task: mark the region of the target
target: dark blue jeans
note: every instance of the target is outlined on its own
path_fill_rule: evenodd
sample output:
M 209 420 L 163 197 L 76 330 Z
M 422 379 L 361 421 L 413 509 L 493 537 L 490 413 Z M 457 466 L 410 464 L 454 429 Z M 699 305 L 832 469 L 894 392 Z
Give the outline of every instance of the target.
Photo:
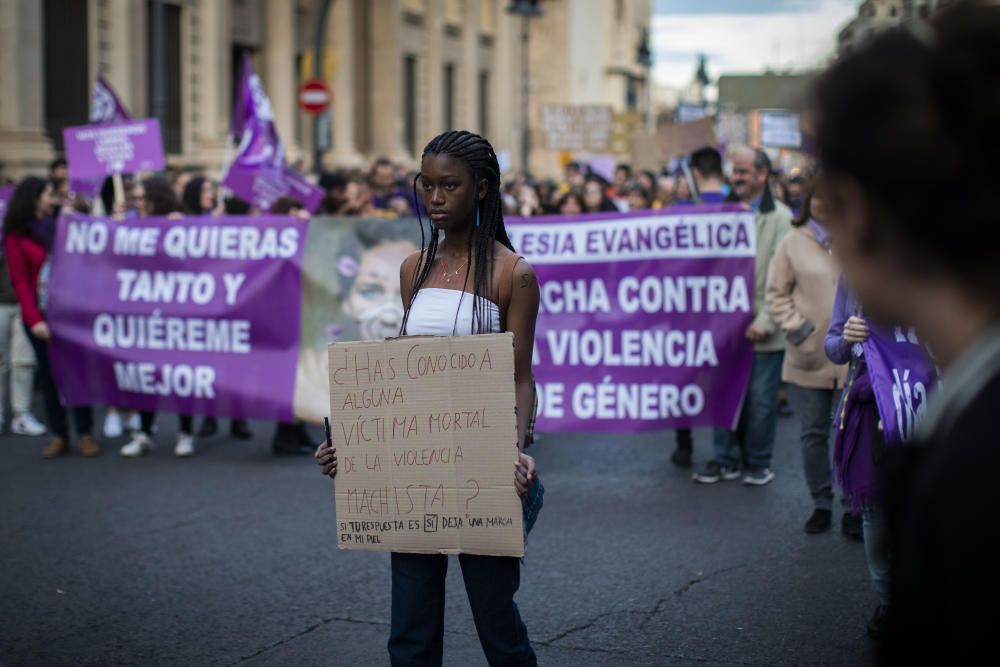
M 444 555 L 432 555 L 392 553 L 392 596 L 391 627 L 388 648 L 392 666 L 397 667 L 428 667 L 442 665 L 445 598 L 445 582 L 449 558 Z M 470 555 L 461 554 L 459 560 L 475 624 L 484 653 L 490 666 L 536 666 L 537 661 L 514 599 L 520 580 L 520 562 L 518 558 Z
M 776 407 L 784 355 L 783 351 L 773 352 L 755 352 L 750 379 L 737 430 L 715 429 L 714 436 L 715 459 L 726 465 L 739 466 L 766 467 L 770 465 L 776 433 L 777 419 Z

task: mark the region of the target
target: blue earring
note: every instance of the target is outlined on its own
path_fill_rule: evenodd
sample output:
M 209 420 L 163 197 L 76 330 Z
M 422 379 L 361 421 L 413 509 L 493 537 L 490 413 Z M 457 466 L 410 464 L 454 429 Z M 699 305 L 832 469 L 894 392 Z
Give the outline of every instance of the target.
M 477 228 L 480 226 L 480 214 L 478 206 L 477 205 L 476 212 L 476 222 L 475 224 Z

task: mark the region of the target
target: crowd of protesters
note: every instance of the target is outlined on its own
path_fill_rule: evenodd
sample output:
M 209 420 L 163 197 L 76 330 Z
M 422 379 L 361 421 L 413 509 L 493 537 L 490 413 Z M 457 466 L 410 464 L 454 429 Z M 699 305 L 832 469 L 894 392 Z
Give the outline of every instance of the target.
M 610 181 L 578 161 L 567 164 L 561 181 L 532 179 L 528 174 L 514 174 L 501 189 L 504 212 L 509 216 L 619 214 L 701 204 L 739 203 L 755 213 L 757 234 L 753 318 L 744 335 L 755 347 L 750 379 L 737 430 L 714 429 L 711 458 L 691 476 L 701 485 L 738 480 L 749 486 L 765 486 L 775 478 L 770 466 L 785 382 L 800 423 L 803 467 L 814 509 L 803 527 L 808 534 L 823 533 L 831 528 L 835 494 L 831 464 L 831 427 L 848 368 L 858 365 L 850 346 L 865 339 L 867 329 L 856 303 L 842 285 L 825 227 L 826 199 L 807 169 L 778 174 L 763 149 L 739 148 L 730 153 L 728 167 L 718 150 L 707 146 L 693 152 L 672 172 L 633 171 L 628 164 L 618 164 Z M 58 211 L 105 212 L 115 218 L 283 214 L 310 215 L 297 200 L 280 199 L 265 213 L 237 197 L 223 196 L 219 183 L 199 172 L 178 169 L 165 177 L 123 178 L 118 186 L 108 179 L 93 202 L 70 191 L 65 161 L 53 162 L 48 178 L 29 177 L 17 184 L 5 215 L 0 299 L 0 370 L 8 370 L 13 433 L 38 436 L 49 430 L 54 437 L 41 453 L 48 459 L 70 452 L 70 418 L 75 426 L 77 448 L 86 457 L 100 454 L 92 407 L 63 408 L 48 359 L 49 329 L 45 320 L 47 264 Z M 415 175 L 380 157 L 366 170 L 327 172 L 318 179 L 325 196 L 314 214 L 373 218 L 412 217 L 416 206 L 412 185 Z M 888 578 L 884 528 L 870 498 L 853 489 L 844 489 L 843 535 L 863 540 L 880 603 L 868 627 L 873 637 L 882 633 L 887 602 Z M 105 439 L 128 437 L 118 451 L 125 457 L 140 457 L 155 446 L 156 412 L 133 413 L 108 407 L 102 432 Z M 197 441 L 217 435 L 218 419 L 205 416 L 196 430 L 193 415 L 180 415 L 173 453 L 180 458 L 194 455 Z M 312 454 L 314 444 L 303 423 L 278 423 L 271 443 L 275 453 Z M 677 430 L 673 464 L 684 467 L 692 466 L 694 450 L 691 429 Z M 44 401 L 48 425 L 43 425 L 31 412 L 32 386 L 36 376 Z M 233 419 L 228 433 L 233 439 L 254 437 L 245 420 Z M 868 403 L 868 424 L 878 420 L 872 404 Z M 0 382 L 0 400 L 7 384 Z

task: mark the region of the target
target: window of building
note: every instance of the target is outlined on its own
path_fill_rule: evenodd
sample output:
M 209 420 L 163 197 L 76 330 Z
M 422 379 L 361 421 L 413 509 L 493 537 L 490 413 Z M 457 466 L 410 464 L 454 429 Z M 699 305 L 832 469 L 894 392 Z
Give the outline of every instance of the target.
M 444 0 L 444 16 L 446 25 L 458 27 L 463 26 L 465 9 L 463 0 Z
M 443 111 L 444 131 L 454 129 L 454 90 L 455 66 L 449 63 L 444 66 L 443 89 Z
M 497 0 L 482 0 L 479 5 L 479 30 L 481 35 L 491 37 L 495 36 L 496 24 Z
M 616 20 L 619 24 L 623 22 L 624 18 L 624 0 L 616 0 L 615 9 L 615 14 Z
M 45 0 L 43 7 L 43 34 L 44 118 L 46 132 L 57 150 L 63 150 L 63 135 L 62 130 L 66 127 L 86 124 L 89 119 L 91 84 L 88 59 L 87 30 L 80 27 L 88 25 L 88 3 L 74 0 Z M 5 66 L 17 66 L 8 62 Z
M 403 75 L 404 133 L 404 144 L 410 154 L 416 156 L 416 140 L 417 132 L 416 128 L 417 64 L 416 57 L 408 54 L 404 59 Z
M 480 134 L 488 138 L 489 130 L 489 105 L 490 103 L 489 90 L 490 79 L 488 70 L 481 70 L 478 79 L 479 125 Z
M 637 80 L 628 76 L 626 86 L 626 94 L 625 105 L 628 110 L 635 110 L 638 106 L 638 89 Z
M 182 150 L 181 30 L 181 7 L 173 4 L 163 3 L 164 23 L 162 33 L 164 65 L 164 103 L 160 120 L 164 151 L 170 154 L 180 154 Z M 154 72 L 155 66 L 154 39 L 155 28 L 154 21 L 153 0 L 147 2 L 148 89 L 149 113 L 152 117 L 157 110 Z

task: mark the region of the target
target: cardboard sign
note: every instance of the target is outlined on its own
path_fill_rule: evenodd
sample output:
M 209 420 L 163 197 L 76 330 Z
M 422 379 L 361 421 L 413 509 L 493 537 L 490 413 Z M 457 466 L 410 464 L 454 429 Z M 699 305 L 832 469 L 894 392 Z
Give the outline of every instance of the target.
M 669 123 L 658 127 L 655 138 L 655 142 L 665 162 L 674 157 L 683 157 L 695 150 L 704 146 L 717 146 L 717 141 L 714 129 L 714 121 L 709 116 L 695 121 L 680 123 Z
M 63 130 L 65 147 L 71 178 L 77 180 L 102 179 L 108 175 L 162 170 L 165 164 L 159 121 L 155 119 L 144 119 L 105 124 L 68 127 Z
M 509 333 L 458 337 L 407 337 L 382 341 L 336 343 L 329 346 L 331 428 L 339 462 L 335 488 L 338 548 L 419 553 L 463 553 L 521 557 L 524 553 L 522 505 L 514 486 L 514 464 L 517 460 L 513 347 L 513 334 Z
M 610 106 L 563 106 L 547 105 L 540 108 L 540 126 L 546 148 L 554 150 L 583 151 L 597 153 L 606 153 L 611 147 L 611 137 L 614 125 L 614 117 Z

